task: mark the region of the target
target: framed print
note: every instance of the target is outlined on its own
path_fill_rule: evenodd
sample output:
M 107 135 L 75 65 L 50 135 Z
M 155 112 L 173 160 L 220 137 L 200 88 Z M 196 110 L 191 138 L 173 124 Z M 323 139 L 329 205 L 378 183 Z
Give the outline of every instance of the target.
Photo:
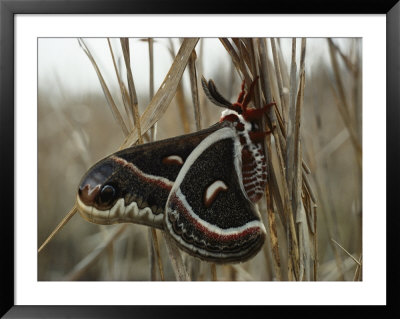
M 394 1 L 383 4 L 351 2 L 346 11 L 325 7 L 311 7 L 308 13 L 291 2 L 290 11 L 276 4 L 259 12 L 240 12 L 239 6 L 224 11 L 215 6 L 215 15 L 204 15 L 204 8 L 189 7 L 175 3 L 166 4 L 133 2 L 127 8 L 123 2 L 54 2 L 45 3 L 39 10 L 30 3 L 1 1 L 1 108 L 2 178 L 4 264 L 2 313 L 6 318 L 29 316 L 111 317 L 155 316 L 168 313 L 205 315 L 207 308 L 170 306 L 255 305 L 338 306 L 335 311 L 354 311 L 339 306 L 382 306 L 373 311 L 396 312 L 393 302 L 392 257 L 396 221 L 390 211 L 395 211 L 391 181 L 397 179 L 397 153 L 396 141 L 398 90 L 399 4 Z M 309 311 L 305 307 L 285 308 L 278 311 Z M 236 308 L 213 308 L 217 315 Z

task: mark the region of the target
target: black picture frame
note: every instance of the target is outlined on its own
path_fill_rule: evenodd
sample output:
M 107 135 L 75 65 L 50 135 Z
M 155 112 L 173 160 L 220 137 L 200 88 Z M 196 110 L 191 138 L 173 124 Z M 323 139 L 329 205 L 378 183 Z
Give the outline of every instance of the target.
M 237 316 L 247 316 L 258 310 L 269 317 L 289 313 L 299 316 L 309 313 L 309 307 L 271 307 L 267 310 L 256 307 L 197 307 L 144 306 L 16 306 L 14 300 L 14 185 L 15 166 L 14 145 L 14 22 L 15 14 L 150 14 L 183 14 L 226 13 L 311 14 L 386 14 L 387 28 L 387 97 L 386 105 L 387 117 L 387 275 L 387 306 L 369 307 L 329 307 L 329 315 L 352 317 L 367 313 L 375 317 L 399 317 L 398 296 L 399 276 L 395 273 L 398 237 L 398 233 L 395 229 L 398 225 L 398 209 L 396 199 L 397 192 L 396 183 L 399 179 L 398 166 L 400 160 L 398 137 L 400 133 L 399 117 L 400 101 L 399 97 L 400 69 L 399 61 L 400 53 L 400 3 L 396 0 L 385 1 L 363 0 L 295 1 L 255 2 L 251 1 L 241 2 L 220 2 L 205 0 L 199 2 L 187 1 L 138 0 L 134 1 L 114 0 L 58 0 L 48 1 L 0 0 L 0 151 L 0 171 L 1 227 L 0 236 L 2 245 L 1 272 L 1 303 L 0 314 L 6 318 L 131 318 L 180 317 L 184 315 L 194 318 L 214 316 L 225 316 L 230 312 Z M 318 307 L 312 311 L 327 311 L 326 307 Z

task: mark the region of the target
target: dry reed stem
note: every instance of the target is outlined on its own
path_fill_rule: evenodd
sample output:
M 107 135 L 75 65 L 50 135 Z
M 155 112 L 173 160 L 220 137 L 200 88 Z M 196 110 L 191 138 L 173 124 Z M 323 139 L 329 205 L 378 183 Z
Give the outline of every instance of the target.
M 148 228 L 147 233 L 148 231 L 148 240 L 149 244 L 148 247 L 150 267 L 150 279 L 155 282 L 156 278 L 156 265 L 158 264 L 161 280 L 163 280 L 162 261 L 156 262 L 159 254 L 159 248 L 157 234 L 152 228 Z M 149 52 L 149 100 L 151 100 L 154 94 L 154 72 L 153 39 L 149 37 L 147 40 Z M 156 123 L 150 130 L 151 131 L 150 138 L 150 142 L 155 141 L 156 137 Z M 158 248 L 158 253 L 155 252 Z
M 177 54 L 171 67 L 160 87 L 141 116 L 141 122 L 142 132 L 146 132 L 151 127 L 159 120 L 166 110 L 175 94 L 177 87 L 193 50 L 199 39 L 197 38 L 185 38 Z M 134 144 L 138 138 L 137 133 L 134 129 L 125 140 L 121 148 L 124 148 Z
M 295 148 L 294 172 L 293 197 L 293 203 L 296 222 L 298 226 L 299 240 L 300 269 L 299 273 L 300 275 L 299 281 L 302 281 L 303 271 L 306 271 L 306 280 L 310 280 L 310 272 L 307 261 L 310 254 L 311 249 L 309 245 L 309 241 L 306 239 L 308 232 L 308 225 L 305 212 L 302 201 L 301 192 L 302 194 L 302 183 L 301 156 L 302 158 L 300 139 L 300 117 L 305 78 L 303 73 L 301 77 L 300 88 L 296 105 L 296 116 L 294 144 Z
M 140 118 L 138 108 L 138 101 L 135 87 L 131 68 L 130 59 L 129 38 L 121 38 L 120 40 L 126 68 L 129 93 L 130 101 L 131 105 L 130 105 L 133 112 L 134 118 L 134 123 L 137 130 L 139 144 L 143 144 L 143 140 L 141 131 Z
M 301 142 L 300 131 L 301 113 L 304 96 L 305 81 L 304 64 L 302 70 L 300 74 L 300 81 L 299 90 L 297 96 L 295 115 L 294 132 L 294 192 L 293 190 L 295 204 L 296 208 L 296 216 L 299 209 L 300 209 L 301 203 L 302 178 L 302 161 Z M 304 44 L 304 56 L 305 54 L 305 42 Z
M 115 279 L 115 275 L 114 258 L 114 246 L 112 245 L 108 245 L 106 249 L 107 256 L 108 270 L 108 276 L 109 280 L 113 280 Z
M 286 151 L 286 167 L 287 171 L 286 178 L 288 186 L 289 192 L 290 190 L 289 197 L 291 201 L 293 194 L 292 189 L 292 185 L 294 177 L 295 141 L 294 137 L 295 131 L 294 126 L 295 128 L 296 107 L 295 107 L 297 91 L 296 78 L 297 69 L 296 60 L 296 40 L 294 37 L 292 40 L 292 57 L 291 62 L 290 83 L 289 106 L 289 116 L 286 130 L 287 134 Z
M 307 191 L 310 196 L 313 203 L 317 203 L 317 200 L 313 190 L 307 177 L 306 172 L 303 171 L 302 174 L 302 178 L 304 185 L 305 190 Z M 304 164 L 304 161 L 303 162 Z
M 314 263 L 314 281 L 317 281 L 318 279 L 318 267 L 319 263 L 318 244 L 318 237 L 317 218 L 317 207 L 315 206 L 313 207 L 314 215 L 314 232 L 315 230 L 314 237 L 314 250 L 315 254 Z
M 170 258 L 171 263 L 177 280 L 180 281 L 190 281 L 191 279 L 187 271 L 183 261 L 181 252 L 180 251 L 173 240 L 169 235 L 164 232 L 162 232 Z
M 38 249 L 38 253 L 40 253 L 54 237 L 69 221 L 76 213 L 77 211 L 76 202 L 73 207 L 71 209 L 67 214 L 47 238 Z
M 357 265 L 353 279 L 353 281 L 361 281 L 362 279 L 362 271 L 361 273 L 362 267 L 362 254 L 360 254 L 360 257 L 358 262 Z
M 154 235 L 151 227 L 148 227 L 147 231 L 148 243 L 148 249 L 150 268 L 150 280 L 152 281 L 156 281 L 157 279 L 157 266 L 156 255 L 155 248 L 156 250 L 155 243 L 153 237 Z
M 289 74 L 286 63 L 284 61 L 280 43 L 280 38 L 276 38 L 276 45 L 278 61 L 279 68 L 282 80 L 283 89 L 285 93 L 285 88 L 288 89 L 290 85 Z M 285 121 L 285 125 L 286 127 L 286 122 L 288 118 L 288 96 L 289 95 L 285 94 L 283 95 L 284 103 L 285 104 L 282 104 L 283 108 L 282 117 Z
M 254 55 L 252 51 L 251 42 L 246 38 L 241 39 L 237 39 L 236 43 L 237 43 L 240 56 L 240 60 L 241 72 L 244 76 L 244 79 L 248 87 L 250 87 L 251 83 L 258 74 L 256 74 L 254 58 Z M 257 88 L 259 84 L 258 82 L 254 89 L 255 91 L 254 97 L 258 96 L 257 92 Z M 257 99 L 252 101 L 257 105 Z
M 194 114 L 195 118 L 196 128 L 197 131 L 201 130 L 201 114 L 200 109 L 199 96 L 197 80 L 196 61 L 197 57 L 196 52 L 194 49 L 189 60 L 188 66 L 190 79 L 192 98 L 193 105 L 194 109 Z
M 285 123 L 286 121 L 284 117 L 284 111 L 286 108 L 285 100 L 284 96 L 283 87 L 283 83 L 282 76 L 280 68 L 279 60 L 276 47 L 275 40 L 274 38 L 270 38 L 272 53 L 274 64 L 275 70 L 275 74 L 277 81 L 279 93 L 280 102 L 282 118 L 282 123 Z
M 236 70 L 241 78 L 244 78 L 245 82 L 249 88 L 249 86 L 252 80 L 248 71 L 248 70 L 245 65 L 244 59 L 240 57 L 228 39 L 224 38 L 220 38 L 220 40 L 223 45 L 231 57 Z M 238 44 L 237 50 L 238 50 L 240 54 L 247 54 L 245 53 L 240 52 L 245 50 L 244 45 L 243 47 L 242 41 L 236 41 Z
M 332 238 L 330 239 L 337 245 L 352 259 L 353 259 L 354 262 L 360 267 L 361 267 L 361 265 L 358 260 L 354 257 L 342 246 L 335 240 Z
M 266 187 L 267 209 L 268 216 L 269 236 L 271 244 L 273 256 L 273 261 L 275 276 L 278 281 L 282 281 L 281 270 L 281 264 L 279 250 L 279 242 L 275 217 L 274 210 L 273 212 L 272 198 L 268 187 Z
M 358 164 L 361 168 L 362 162 L 362 148 L 355 131 L 354 128 L 353 120 L 350 114 L 350 108 L 347 102 L 343 83 L 341 78 L 340 73 L 339 67 L 335 52 L 335 47 L 333 43 L 332 39 L 327 39 L 329 45 L 329 49 L 333 71 L 335 76 L 336 84 L 340 99 L 340 102 L 334 92 L 334 94 L 337 106 L 347 129 L 348 129 L 356 154 Z M 333 92 L 335 90 L 332 88 Z
M 248 46 L 250 51 L 251 73 L 253 74 L 253 78 L 257 77 L 256 76 L 260 77 L 259 75 L 260 65 L 259 56 L 260 58 L 260 53 L 258 49 L 257 40 L 255 39 L 248 39 Z M 261 81 L 257 81 L 255 88 L 254 95 L 254 103 L 257 109 L 262 107 L 263 96 L 261 86 L 262 86 Z M 264 116 L 260 122 L 264 122 L 262 127 L 265 127 L 265 121 Z
M 282 279 L 281 270 L 281 262 L 279 252 L 279 244 L 276 221 L 273 206 L 273 201 L 269 189 L 272 180 L 273 187 L 271 187 L 278 211 L 281 215 L 282 221 L 284 217 L 283 212 L 284 210 L 275 174 L 272 168 L 272 154 L 270 137 L 267 137 L 264 149 L 267 156 L 268 167 L 270 167 L 269 180 L 269 184 L 266 188 L 265 194 L 267 199 L 267 208 L 268 220 L 269 234 L 273 255 L 273 261 L 276 279 L 280 281 Z M 263 84 L 262 90 L 264 94 L 267 103 L 272 101 L 272 95 L 270 89 L 270 77 L 267 65 L 268 58 L 265 39 L 258 40 L 260 60 L 260 70 L 261 84 Z M 275 123 L 272 119 L 270 127 L 274 127 Z M 268 114 L 276 114 L 272 109 Z
M 190 133 L 190 123 L 186 108 L 185 95 L 184 93 L 182 80 L 181 80 L 176 91 L 175 96 L 176 103 L 178 107 L 179 114 L 181 118 L 181 122 L 183 125 L 183 130 L 184 134 L 186 134 Z M 173 60 L 175 56 L 174 48 L 172 42 L 171 43 L 171 48 L 170 53 Z M 190 69 L 190 62 L 191 58 L 190 58 L 188 64 Z
M 156 229 L 151 227 L 152 238 L 154 250 L 156 253 L 157 258 L 156 258 L 160 275 L 161 280 L 164 281 L 165 279 L 163 266 L 161 256 L 159 247 L 158 238 L 156 231 Z
M 82 49 L 88 57 L 94 68 L 99 79 L 102 89 L 113 115 L 117 122 L 121 127 L 125 136 L 128 136 L 129 132 L 121 114 L 115 103 L 109 90 L 107 86 L 99 68 L 92 55 L 90 51 L 84 42 L 83 39 L 79 38 L 78 41 L 79 44 Z
M 249 69 L 251 74 L 254 76 L 255 66 L 253 62 L 253 55 L 251 51 L 249 40 L 248 38 L 232 38 L 233 43 L 235 44 L 239 51 L 241 69 L 242 71 L 245 69 L 245 65 L 247 65 Z M 246 82 L 249 84 L 251 83 L 247 82 L 251 79 L 245 75 Z
M 311 174 L 311 171 L 306 162 L 303 160 L 302 165 L 303 169 L 306 174 Z
M 269 135 L 266 140 L 265 146 L 270 177 L 266 193 L 268 204 L 267 213 L 268 211 L 268 221 L 271 246 L 273 250 L 275 274 L 278 280 L 282 280 L 281 267 L 281 259 L 279 253 L 279 242 L 275 215 L 273 209 L 273 202 L 275 202 L 276 207 L 282 221 L 285 221 L 284 207 L 280 193 L 277 179 L 273 169 L 271 139 Z M 273 101 L 271 90 L 270 74 L 268 64 L 268 53 L 266 45 L 266 39 L 260 39 L 258 42 L 260 57 L 260 73 L 262 86 L 262 90 L 266 99 L 266 103 Z M 276 119 L 276 112 L 277 108 L 271 107 L 267 115 L 269 126 L 272 130 L 275 137 L 279 135 L 279 128 L 277 128 Z M 272 191 L 272 197 L 269 191 L 268 186 Z
M 240 64 L 241 64 L 239 57 L 235 50 L 227 38 L 219 38 L 220 42 L 222 43 L 224 47 L 230 55 L 232 59 L 232 61 L 234 65 L 236 70 L 239 71 L 241 68 Z M 240 73 L 239 74 L 240 76 Z
M 268 54 L 267 50 L 266 41 L 265 39 L 259 39 L 258 42 L 258 50 L 260 57 L 260 76 L 261 80 L 262 90 L 264 94 L 266 103 L 274 102 L 273 101 L 272 94 L 270 89 L 271 85 L 270 80 L 270 74 L 268 66 Z M 275 108 L 273 107 L 272 106 L 268 114 L 269 115 L 274 113 L 272 110 Z
M 148 39 L 149 47 L 149 65 L 150 69 L 149 86 L 149 100 L 151 101 L 154 96 L 154 51 L 153 44 L 154 40 L 151 38 Z M 156 139 L 157 127 L 158 126 L 157 121 L 151 128 L 150 140 L 153 141 Z
M 154 94 L 154 42 L 153 38 L 149 38 L 148 40 L 149 54 L 149 75 L 150 73 L 149 82 L 149 96 L 150 100 L 153 98 Z
M 300 129 L 301 113 L 304 96 L 305 80 L 305 64 L 306 42 L 305 38 L 303 38 L 301 44 L 300 69 L 299 76 L 300 74 L 300 80 L 299 89 L 297 95 L 295 114 L 294 129 L 294 173 L 293 196 L 293 204 L 297 225 L 298 223 L 299 241 L 300 269 L 299 273 L 300 275 L 299 281 L 303 281 L 303 270 L 305 273 L 305 280 L 310 280 L 310 272 L 308 260 L 309 260 L 311 248 L 309 244 L 307 222 L 305 210 L 302 201 L 302 189 L 303 185 L 302 174 L 302 157 L 300 133 Z
M 121 94 L 123 103 L 127 117 L 129 126 L 129 130 L 131 130 L 134 124 L 133 123 L 133 116 L 132 111 L 129 107 L 131 104 L 130 98 L 128 94 L 125 86 L 122 80 L 117 67 L 113 50 L 111 44 L 110 40 L 108 37 L 107 40 L 111 55 L 115 72 L 120 89 Z
M 190 133 L 190 124 L 189 117 L 187 113 L 185 98 L 185 94 L 184 93 L 182 80 L 180 80 L 175 96 L 176 103 L 178 107 L 179 114 L 181 119 L 181 122 L 183 126 L 183 130 L 184 134 L 186 134 Z M 174 47 L 172 41 L 170 43 L 170 49 L 169 51 L 173 60 L 175 57 Z M 190 62 L 191 58 L 190 58 L 188 64 L 190 69 Z
M 186 105 L 182 82 L 180 82 L 177 88 L 175 96 L 176 103 L 178 107 L 181 122 L 183 126 L 184 135 L 190 133 L 190 124 L 189 117 L 187 113 Z
M 217 273 L 216 264 L 214 263 L 210 263 L 211 276 L 212 280 L 211 278 L 212 281 L 217 281 Z
M 200 127 L 203 127 L 204 123 L 209 123 L 210 121 L 210 112 L 209 108 L 204 108 L 204 106 L 201 110 L 201 116 Z M 199 96 L 199 105 L 206 105 L 209 101 L 205 94 L 203 90 L 198 90 Z M 201 58 L 196 60 L 197 64 L 198 76 L 199 74 L 200 78 L 203 77 L 204 72 L 203 63 L 203 59 Z M 199 46 L 198 53 L 199 51 L 198 57 L 202 57 L 204 53 L 204 40 L 203 39 L 199 42 Z
M 292 187 L 291 189 L 293 174 L 293 153 L 294 151 L 292 143 L 293 139 L 293 131 L 292 127 L 294 120 L 291 120 L 294 116 L 294 102 L 292 97 L 289 104 L 289 108 L 293 110 L 291 111 L 292 115 L 289 119 L 287 132 L 288 136 L 287 146 L 285 154 L 286 154 L 286 161 L 284 160 L 283 153 L 280 147 L 280 143 L 275 143 L 278 156 L 280 173 L 286 183 L 283 183 L 284 203 L 287 226 L 289 230 L 288 234 L 289 238 L 288 242 L 290 255 L 294 265 L 289 262 L 289 275 L 293 269 L 297 281 L 299 277 L 299 259 L 298 242 L 293 213 L 292 202 Z M 295 69 L 296 65 L 295 60 L 293 57 L 293 50 L 295 53 L 295 39 L 292 44 L 291 91 L 292 96 L 295 85 Z

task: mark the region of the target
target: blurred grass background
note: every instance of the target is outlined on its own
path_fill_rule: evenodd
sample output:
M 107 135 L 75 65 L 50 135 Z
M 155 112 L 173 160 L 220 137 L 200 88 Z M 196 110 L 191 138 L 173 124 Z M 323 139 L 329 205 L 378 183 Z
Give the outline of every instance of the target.
M 303 156 L 311 171 L 309 179 L 317 199 L 317 214 L 318 280 L 360 280 L 362 276 L 356 275 L 357 264 L 343 249 L 359 261 L 362 257 L 362 167 L 354 146 L 353 133 L 361 146 L 362 118 L 362 68 L 361 39 L 322 39 L 307 39 L 306 78 L 301 121 L 301 139 Z M 38 248 L 73 205 L 79 180 L 89 167 L 102 158 L 117 150 L 124 140 L 124 135 L 112 115 L 92 65 L 78 45 L 77 39 L 63 39 L 67 42 L 73 40 L 86 64 L 84 70 L 81 63 L 75 65 L 80 70 L 75 76 L 56 72 L 49 73 L 46 59 L 39 53 L 38 124 Z M 38 255 L 38 280 L 151 280 L 149 256 L 149 234 L 146 226 L 130 225 L 106 247 L 101 246 L 120 225 L 101 226 L 88 223 L 77 214 Z M 201 39 L 196 47 L 197 77 L 203 75 L 208 79 L 213 79 L 221 93 L 231 101 L 235 101 L 240 90 L 241 81 L 229 55 L 218 39 Z M 196 131 L 188 73 L 186 69 L 181 89 L 157 124 L 157 140 Z M 270 242 L 266 241 L 265 250 L 250 261 L 241 264 L 216 267 L 216 279 L 221 280 L 277 280 L 272 269 Z M 140 115 L 150 101 L 148 56 L 137 52 L 148 49 L 148 43 L 142 39 L 130 39 L 132 71 L 136 87 Z M 180 45 L 179 39 L 154 39 L 154 92 L 158 89 Z M 123 103 L 117 79 L 111 70 L 112 64 L 109 51 L 96 50 L 95 44 L 102 41 L 106 44 L 107 39 L 85 39 L 97 61 L 116 104 L 122 108 Z M 219 120 L 221 109 L 207 102 L 199 83 L 200 108 L 202 116 L 201 127 L 205 128 Z M 207 263 L 195 261 L 188 257 L 193 280 L 212 280 L 215 276 Z M 175 279 L 162 236 L 158 236 L 161 255 L 166 281 Z M 285 64 L 290 65 L 291 39 L 280 39 L 279 46 Z M 55 45 L 62 39 L 39 39 L 39 51 Z M 122 52 L 118 51 L 117 39 L 112 39 L 119 68 L 122 72 Z M 281 264 L 285 268 L 285 244 L 280 244 Z M 81 77 L 83 71 L 92 74 L 90 86 Z M 278 223 L 278 238 L 285 239 L 284 228 Z M 70 69 L 74 68 L 74 62 L 68 61 L 60 54 L 59 64 L 71 62 Z M 347 115 L 343 116 L 343 105 L 347 105 Z M 332 53 L 337 59 L 337 65 L 331 60 Z M 190 119 L 187 124 L 181 118 Z M 290 94 L 286 87 L 285 94 Z

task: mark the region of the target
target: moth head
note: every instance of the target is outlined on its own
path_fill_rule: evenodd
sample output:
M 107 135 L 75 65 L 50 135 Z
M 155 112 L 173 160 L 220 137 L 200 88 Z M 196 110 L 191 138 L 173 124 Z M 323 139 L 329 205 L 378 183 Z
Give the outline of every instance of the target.
M 94 207 L 100 210 L 108 210 L 112 207 L 118 199 L 121 191 L 121 184 L 118 178 L 118 169 L 110 158 L 106 158 L 105 160 L 101 161 L 92 167 L 83 177 L 79 185 L 77 198 L 78 200 L 78 210 L 82 213 Z
M 275 105 L 275 103 L 270 103 L 259 109 L 252 107 L 248 107 L 254 95 L 255 86 L 259 77 L 257 75 L 251 83 L 247 92 L 245 90 L 245 81 L 242 82 L 241 89 L 236 102 L 232 103 L 223 97 L 218 91 L 213 81 L 212 80 L 206 81 L 204 77 L 202 77 L 202 85 L 205 93 L 212 103 L 216 104 L 218 106 L 226 108 L 222 113 L 220 120 L 220 122 L 227 121 L 233 123 L 236 128 L 240 131 L 245 130 L 249 132 L 256 132 L 260 129 L 256 123 L 261 119 L 264 114 L 268 112 L 271 106 Z M 244 123 L 249 123 L 249 128 L 248 126 Z

